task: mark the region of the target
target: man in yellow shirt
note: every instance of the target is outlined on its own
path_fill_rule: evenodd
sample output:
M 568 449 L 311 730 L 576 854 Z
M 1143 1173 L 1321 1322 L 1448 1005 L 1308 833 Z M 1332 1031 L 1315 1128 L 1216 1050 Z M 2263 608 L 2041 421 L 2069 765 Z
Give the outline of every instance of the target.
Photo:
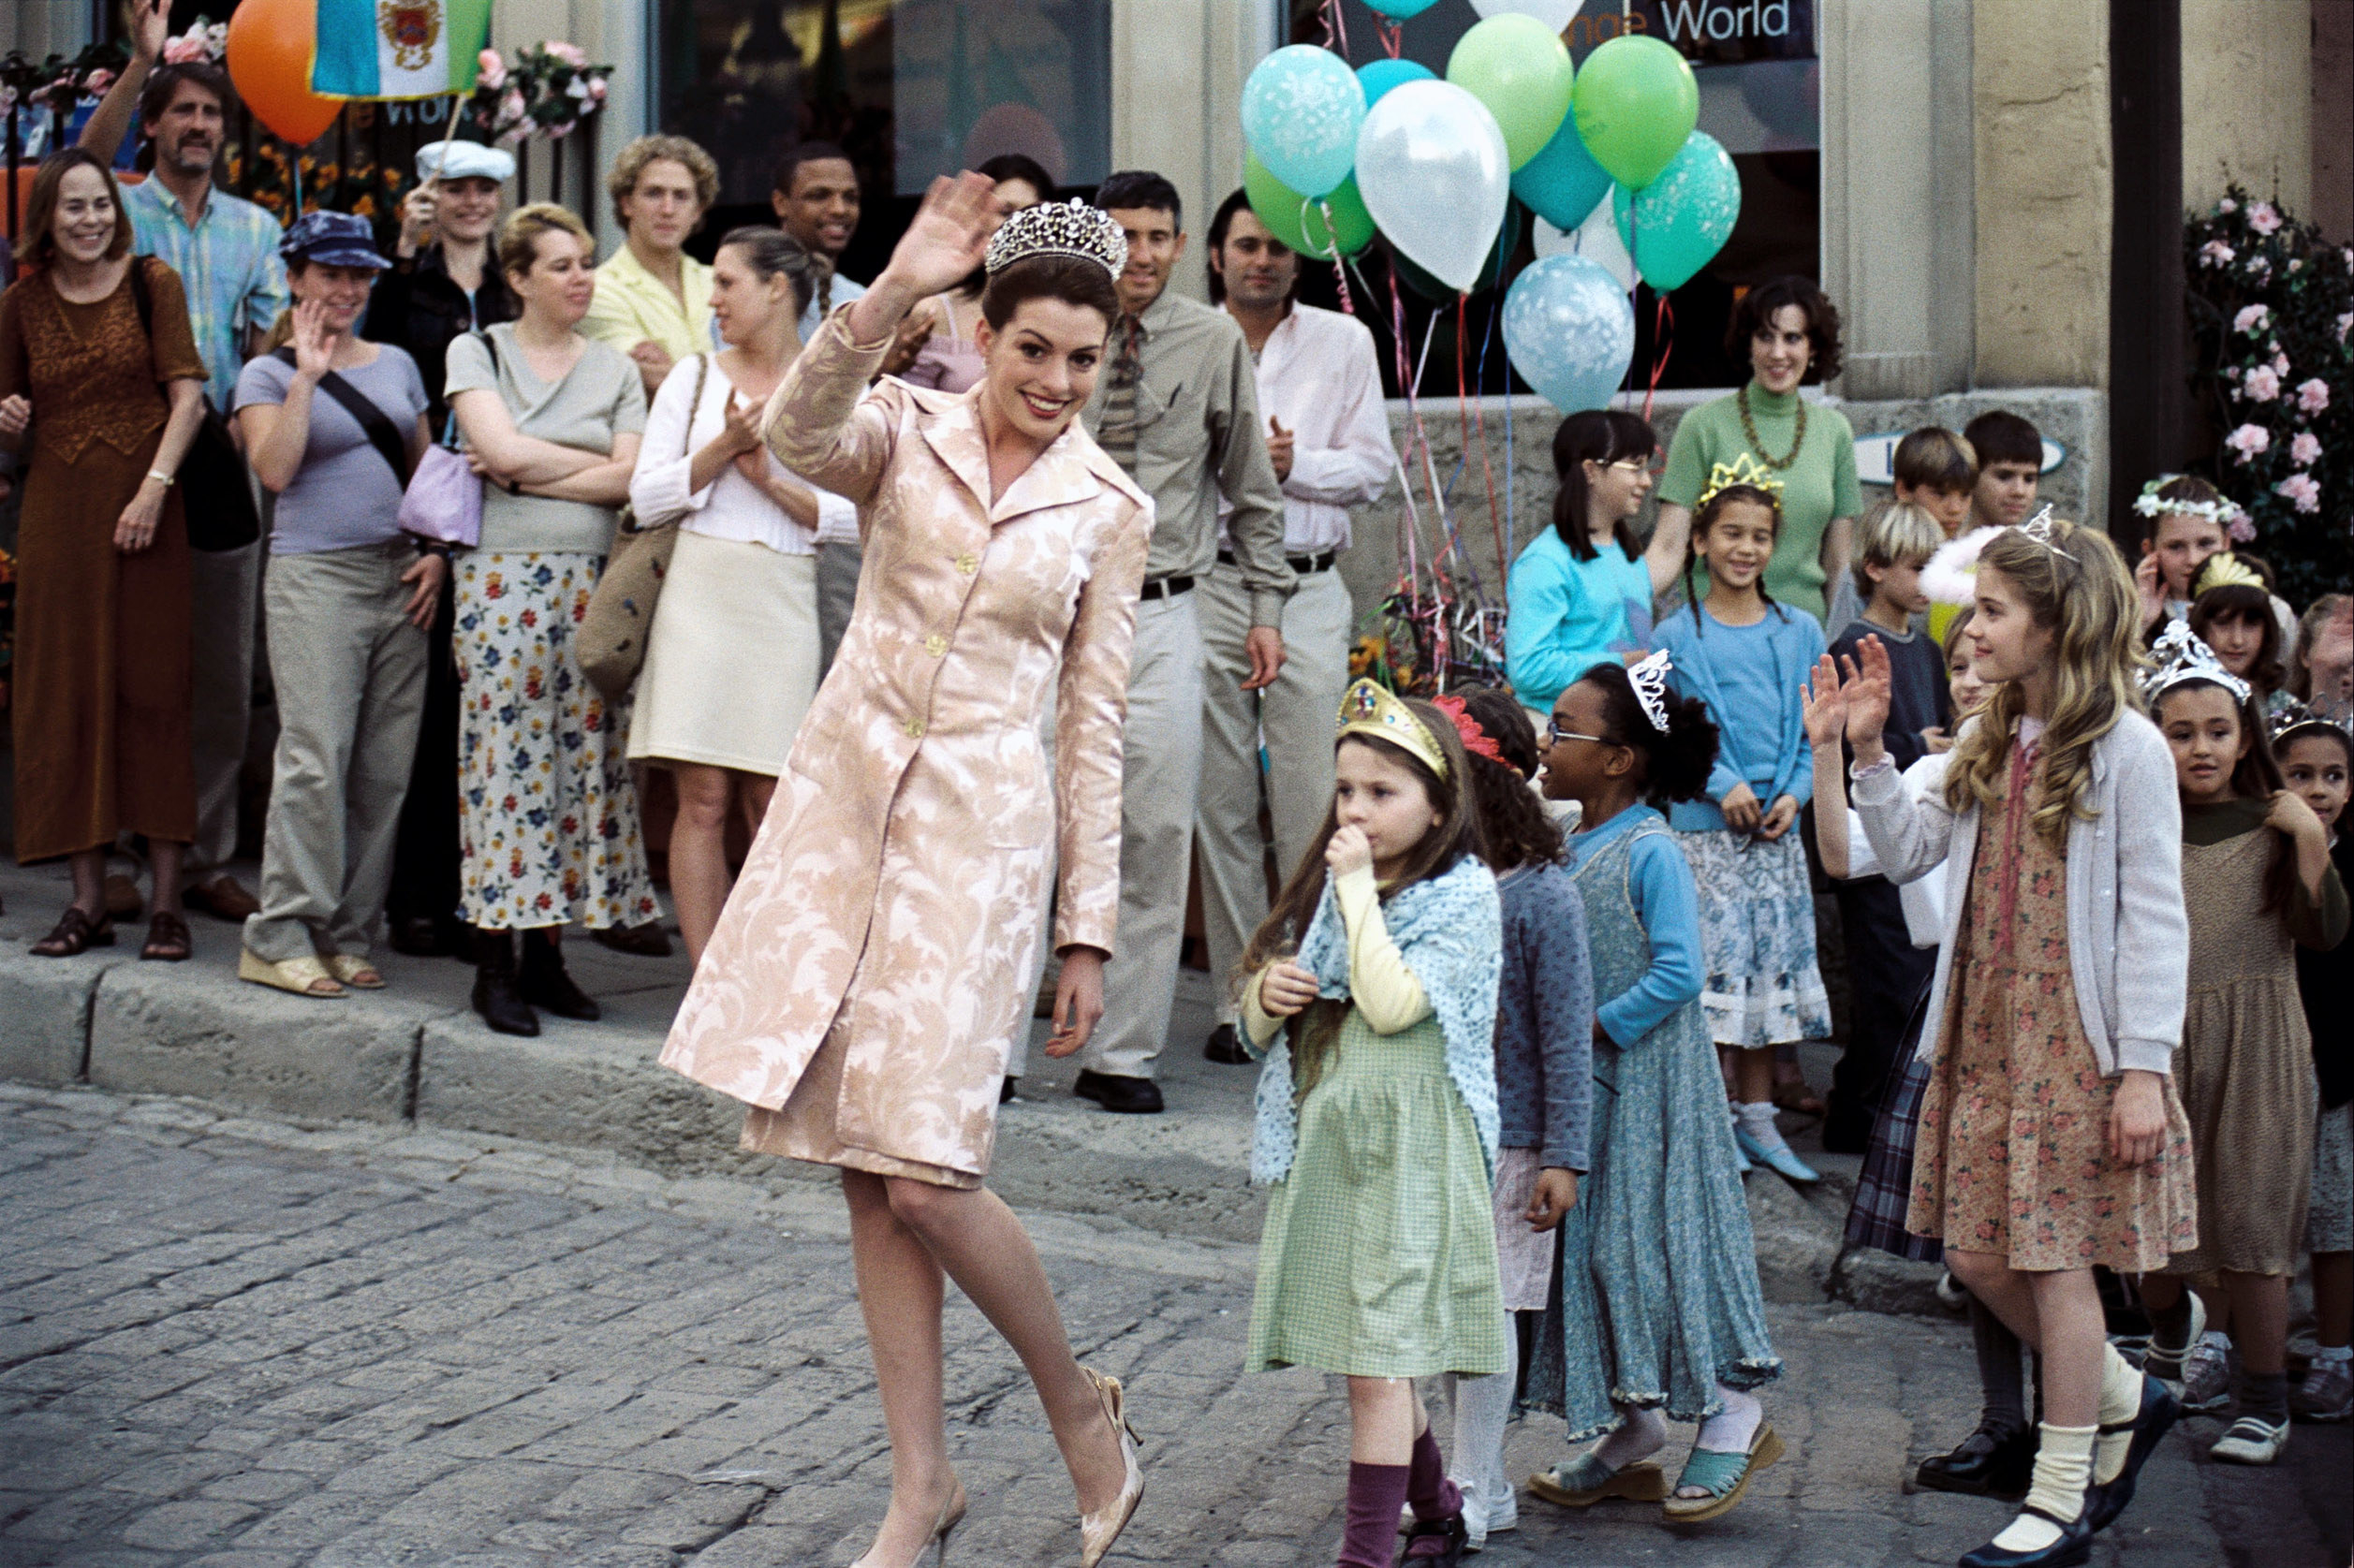
M 616 161 L 606 181 L 617 220 L 626 231 L 625 244 L 597 269 L 596 298 L 580 330 L 624 351 L 637 363 L 650 402 L 677 360 L 712 349 L 711 268 L 684 254 L 684 247 L 718 195 L 718 172 L 713 157 L 692 140 L 679 136 L 649 135 L 631 141 Z

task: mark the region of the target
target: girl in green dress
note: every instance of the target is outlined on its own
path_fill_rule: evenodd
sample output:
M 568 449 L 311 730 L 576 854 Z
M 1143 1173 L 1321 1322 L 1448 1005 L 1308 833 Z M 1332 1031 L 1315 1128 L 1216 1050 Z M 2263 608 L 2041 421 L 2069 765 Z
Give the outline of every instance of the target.
M 1407 1562 L 1454 1563 L 1466 1543 L 1460 1491 L 1449 1480 L 1412 1378 L 1440 1374 L 1494 1375 L 1507 1366 L 1490 1186 L 1499 1128 L 1493 1040 L 1501 955 L 1500 906 L 1493 877 L 1484 863 L 1458 715 L 1359 681 L 1343 699 L 1331 813 L 1243 957 L 1241 1014 L 1250 1048 L 1267 1057 L 1258 1090 L 1252 1177 L 1271 1186 L 1247 1356 L 1253 1370 L 1303 1365 L 1347 1377 L 1352 1418 L 1350 1481 L 1340 1568 L 1390 1568 L 1403 1506 L 1413 1504 Z

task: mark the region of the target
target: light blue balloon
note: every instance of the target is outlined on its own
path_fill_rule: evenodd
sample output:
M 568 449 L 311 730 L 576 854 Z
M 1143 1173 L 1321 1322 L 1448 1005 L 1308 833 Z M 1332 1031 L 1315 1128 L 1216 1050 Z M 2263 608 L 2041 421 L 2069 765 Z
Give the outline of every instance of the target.
M 1509 361 L 1526 382 L 1564 414 L 1603 407 L 1624 380 L 1634 352 L 1635 324 L 1630 300 L 1606 268 L 1581 255 L 1558 254 L 1538 259 L 1521 272 L 1508 293 L 1501 326 Z
M 1705 132 L 1695 131 L 1659 176 L 1640 191 L 1630 194 L 1623 185 L 1612 188 L 1614 221 L 1643 280 L 1661 292 L 1674 289 L 1698 273 L 1724 246 L 1737 221 L 1742 201 L 1739 172 L 1722 145 Z
M 1368 109 L 1389 91 L 1408 81 L 1436 80 L 1436 73 L 1417 62 L 1404 59 L 1381 59 L 1358 68 L 1357 75 L 1362 88 Z
M 1279 49 L 1260 61 L 1247 78 L 1241 104 L 1241 118 L 1247 143 L 1270 171 L 1286 185 L 1311 198 L 1327 196 L 1351 176 L 1357 139 L 1366 113 L 1365 94 L 1356 76 L 1339 54 L 1304 43 Z
M 1435 0 L 1366 0 L 1369 7 L 1393 21 L 1404 21 L 1420 13 L 1435 4 Z
M 1611 189 L 1612 179 L 1587 152 L 1571 114 L 1537 155 L 1512 174 L 1513 194 L 1557 229 L 1575 230 Z

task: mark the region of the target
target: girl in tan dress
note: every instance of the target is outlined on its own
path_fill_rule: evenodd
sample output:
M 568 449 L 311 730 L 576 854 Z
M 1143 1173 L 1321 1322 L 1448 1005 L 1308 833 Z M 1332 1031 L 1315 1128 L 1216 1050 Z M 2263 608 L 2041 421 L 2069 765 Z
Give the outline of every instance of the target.
M 661 1060 L 751 1105 L 745 1147 L 842 1168 L 860 1289 L 893 1451 L 893 1500 L 863 1568 L 905 1568 L 962 1519 L 966 1497 L 949 1463 L 941 1399 L 943 1280 L 950 1277 L 1015 1348 L 1034 1381 L 1079 1494 L 1083 1563 L 1096 1563 L 1125 1528 L 1143 1487 L 1118 1383 L 1077 1365 L 1035 1249 L 1013 1212 L 984 1188 L 1006 1058 L 1031 1008 L 1028 988 L 1051 872 L 1059 865 L 1053 941 L 1063 959 L 1050 1055 L 1080 1050 L 1102 1012 L 1101 976 L 1118 907 L 1123 725 L 1134 620 L 1151 527 L 1151 505 L 1077 422 L 1100 368 L 1126 246 L 1117 225 L 1082 204 L 1037 208 L 1004 224 L 988 179 L 972 173 L 936 183 L 873 288 L 829 317 L 779 385 L 760 420 L 770 447 L 791 471 L 859 504 L 864 561 L 854 618 L 790 753 L 748 862 L 724 909 Z M 968 273 L 986 256 L 982 382 L 961 396 L 871 382 L 909 310 Z M 1052 784 L 1037 731 L 1050 695 L 1057 715 Z
M 2154 711 L 2175 758 L 2184 815 L 2184 889 L 2190 920 L 2189 1005 L 2176 1066 L 2196 1147 L 2200 1244 L 2142 1282 L 2154 1326 L 2150 1370 L 2180 1378 L 2186 1351 L 2200 1341 L 2200 1326 L 2236 1335 L 2243 1361 L 2239 1417 L 2209 1451 L 2227 1462 L 2271 1464 L 2285 1447 L 2290 1426 L 2285 1370 L 2288 1283 L 2303 1246 L 2317 1104 L 2309 1032 L 2298 990 L 2295 945 L 2328 950 L 2347 932 L 2347 896 L 2330 862 L 2326 830 L 2308 804 L 2288 790 L 2268 745 L 2256 694 L 2180 622 L 2162 637 L 2150 687 Z M 2221 1378 L 2185 1380 L 2187 1409 L 2220 1408 L 2228 1393 Z M 2220 1272 L 2220 1283 L 2186 1299 L 2182 1276 Z M 2221 1371 L 2229 1352 L 2208 1358 Z
M 165 263 L 129 255 L 134 228 L 107 167 L 88 152 L 70 148 L 41 165 L 25 216 L 25 275 L 0 299 L 0 442 L 31 448 L 20 521 L 14 731 L 16 852 L 22 862 L 70 856 L 74 899 L 35 954 L 61 958 L 115 941 L 102 895 L 103 856 L 123 831 L 150 839 L 154 889 L 143 959 L 185 960 L 191 940 L 179 906 L 180 859 L 197 819 L 189 735 L 190 669 L 189 548 L 176 473 L 201 419 L 204 369 L 194 346 L 180 278 Z
M 2097 532 L 2050 519 L 1999 533 L 1980 554 L 1969 636 L 1974 671 L 1995 691 L 1958 735 L 1940 788 L 1917 799 L 1902 784 L 1881 743 L 1889 699 L 1887 650 L 1867 637 L 1846 683 L 1857 812 L 1890 879 L 1902 885 L 1945 860 L 1949 893 L 1921 1051 L 1933 1068 L 1923 1097 L 1907 1229 L 1942 1239 L 1952 1274 L 2041 1356 L 2043 1412 L 2032 1484 L 2018 1518 L 1960 1561 L 1966 1568 L 2032 1568 L 2085 1561 L 2093 1536 L 2129 1502 L 2140 1466 L 2180 1409 L 2161 1384 L 2131 1369 L 2108 1343 L 2093 1268 L 2147 1271 L 2195 1243 L 2188 1127 L 2168 1075 L 2183 1022 L 2188 941 L 2180 884 L 2179 811 L 2166 742 L 2138 709 L 2128 676 L 2137 658 L 2133 586 L 2113 547 Z

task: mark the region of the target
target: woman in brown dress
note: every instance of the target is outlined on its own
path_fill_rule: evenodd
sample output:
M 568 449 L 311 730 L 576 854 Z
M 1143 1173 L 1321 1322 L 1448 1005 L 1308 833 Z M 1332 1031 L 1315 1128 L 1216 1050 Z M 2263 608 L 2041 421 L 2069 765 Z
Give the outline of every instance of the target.
M 74 901 L 34 954 L 60 958 L 114 941 L 102 893 L 103 853 L 124 830 L 148 836 L 155 887 L 143 959 L 186 959 L 191 940 L 179 906 L 180 857 L 196 827 L 189 732 L 190 667 L 189 546 L 175 475 L 201 419 L 204 370 L 194 345 L 180 279 L 167 264 L 129 255 L 134 231 L 109 170 L 90 153 L 72 148 L 41 166 L 26 214 L 24 276 L 0 298 L 0 442 L 29 451 L 20 521 L 15 700 L 15 846 L 20 862 L 71 856 Z M 153 330 L 143 325 L 130 271 L 141 267 Z

